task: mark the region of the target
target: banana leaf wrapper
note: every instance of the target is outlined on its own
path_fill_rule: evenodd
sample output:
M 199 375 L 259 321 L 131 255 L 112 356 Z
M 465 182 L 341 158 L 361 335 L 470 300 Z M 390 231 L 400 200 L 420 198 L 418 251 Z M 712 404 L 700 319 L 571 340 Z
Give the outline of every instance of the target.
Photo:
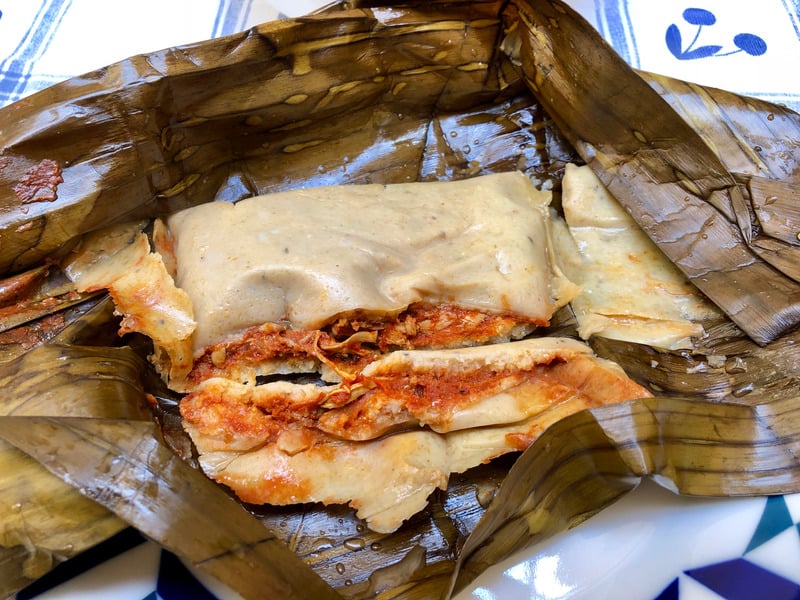
M 51 87 L 0 111 L 3 150 L 0 159 L 0 272 L 42 268 L 84 233 L 114 222 L 157 216 L 198 203 L 311 185 L 446 179 L 517 169 L 557 191 L 564 163 L 591 159 L 581 142 L 579 114 L 550 116 L 552 101 L 536 85 L 536 60 L 530 44 L 508 50 L 509 34 L 527 39 L 546 25 L 527 17 L 557 11 L 549 32 L 568 48 L 549 58 L 582 84 L 615 76 L 614 84 L 645 85 L 664 101 L 654 111 L 680 123 L 713 150 L 722 177 L 732 176 L 739 192 L 757 196 L 751 216 L 764 209 L 792 213 L 791 195 L 768 203 L 763 191 L 800 185 L 800 161 L 790 149 L 800 140 L 798 115 L 780 107 L 668 79 L 601 62 L 589 74 L 569 66 L 586 47 L 603 49 L 600 38 L 558 3 L 449 2 L 389 7 L 336 6 L 321 14 L 259 26 L 242 34 L 136 57 Z M 775 340 L 753 340 L 731 321 L 709 324 L 709 334 L 695 352 L 671 353 L 640 345 L 595 339 L 594 347 L 658 393 L 655 398 L 581 412 L 552 425 L 520 458 L 508 457 L 453 478 L 447 492 L 434 494 L 428 507 L 391 536 L 371 533 L 345 507 L 241 507 L 198 472 L 175 412 L 175 403 L 140 358 L 148 352 L 142 339 L 115 340 L 117 322 L 102 300 L 86 300 L 98 306 L 81 317 L 50 325 L 55 334 L 35 338 L 41 319 L 13 327 L 44 343 L 12 346 L 2 367 L 5 395 L 0 437 L 42 463 L 36 477 L 49 478 L 98 512 L 75 519 L 78 526 L 103 519 L 112 524 L 55 551 L 34 540 L 6 543 L 2 561 L 32 567 L 2 590 L 7 596 L 53 564 L 129 523 L 193 565 L 216 576 L 247 598 L 272 588 L 287 597 L 414 598 L 448 597 L 512 552 L 585 520 L 650 477 L 680 493 L 707 496 L 786 493 L 800 491 L 797 333 L 783 323 Z M 609 144 L 630 133 L 631 124 L 599 115 L 595 120 Z M 568 313 L 550 331 L 572 332 Z M 23 507 L 41 497 L 33 491 L 10 506 Z M 61 404 L 57 390 L 66 389 L 74 405 Z M 750 239 L 779 234 L 752 229 Z M 53 365 L 72 365 L 53 379 Z M 97 386 L 98 360 L 107 385 Z M 638 108 L 639 97 L 616 99 Z M 620 149 L 633 154 L 646 142 Z M 729 210 L 730 224 L 744 222 Z M 34 567 L 30 557 L 48 556 Z M 205 516 L 197 507 L 214 506 Z
M 25 348 L 25 344 L 5 343 L 10 356 L 20 357 L 15 362 L 9 358 L 0 370 L 0 384 L 5 392 L 2 407 L 3 420 L 9 415 L 25 416 L 83 416 L 147 421 L 151 418 L 140 400 L 143 389 L 138 380 L 144 364 L 138 356 L 113 347 L 114 341 L 107 326 L 113 310 L 110 301 L 86 305 L 62 315 L 56 326 L 66 328 L 53 334 L 48 345 L 40 345 L 29 352 L 11 352 L 8 348 Z M 49 474 L 41 464 L 3 439 L 0 443 L 0 520 L 3 524 L 0 560 L 0 592 L 5 596 L 47 572 L 61 561 L 104 540 L 122 530 L 127 524 L 101 505 L 83 496 L 78 489 Z M 70 360 L 81 342 L 103 343 L 107 346 L 94 346 L 83 362 Z M 83 396 L 84 389 L 93 389 L 93 400 L 88 402 Z M 77 379 L 83 379 L 85 383 L 75 386 Z

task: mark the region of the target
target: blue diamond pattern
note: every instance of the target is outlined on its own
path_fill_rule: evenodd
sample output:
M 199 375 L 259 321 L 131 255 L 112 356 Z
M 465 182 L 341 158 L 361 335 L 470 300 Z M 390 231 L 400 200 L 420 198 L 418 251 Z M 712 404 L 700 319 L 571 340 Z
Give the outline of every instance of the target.
M 745 553 L 749 552 L 759 546 L 775 537 L 794 525 L 784 496 L 775 496 L 773 497 L 768 497 L 762 515 Z
M 659 595 L 655 600 L 679 600 L 679 579 L 675 578 Z
M 772 600 L 800 600 L 800 585 L 786 579 L 743 558 L 737 558 L 732 560 L 686 571 L 686 574 L 704 585 L 727 600 L 751 600 L 761 598 Z
M 216 600 L 215 596 L 204 587 L 175 555 L 162 549 L 156 590 L 158 598 L 162 600 Z
M 726 600 L 750 600 L 762 598 L 772 600 L 800 600 L 800 585 L 749 561 L 744 557 L 738 557 L 731 560 L 699 567 L 684 571 L 685 575 L 700 583 Z M 768 542 L 792 528 L 800 537 L 800 522 L 794 522 L 784 496 L 767 497 L 760 519 L 746 548 L 745 554 Z M 675 578 L 654 600 L 680 600 L 680 591 L 679 578 Z

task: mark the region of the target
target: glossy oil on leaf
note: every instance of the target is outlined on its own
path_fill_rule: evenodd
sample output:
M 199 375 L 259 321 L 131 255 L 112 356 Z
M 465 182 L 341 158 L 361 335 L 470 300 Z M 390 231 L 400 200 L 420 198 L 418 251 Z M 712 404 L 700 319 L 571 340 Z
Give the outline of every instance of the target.
M 55 86 L 0 111 L 4 167 L 0 171 L 0 268 L 10 276 L 75 244 L 81 234 L 113 222 L 157 216 L 192 204 L 305 186 L 345 183 L 445 180 L 518 169 L 557 192 L 565 163 L 586 160 L 609 182 L 621 164 L 632 170 L 620 200 L 646 193 L 652 165 L 629 159 L 673 152 L 649 142 L 661 126 L 674 126 L 679 142 L 692 150 L 679 165 L 686 178 L 661 182 L 719 220 L 736 251 L 756 255 L 750 247 L 775 229 L 754 230 L 751 216 L 767 208 L 747 186 L 757 176 L 787 187 L 800 184 L 800 164 L 793 149 L 800 138 L 800 120 L 795 113 L 766 103 L 634 71 L 608 54 L 598 35 L 559 2 L 457 2 L 396 5 L 375 2 L 333 7 L 317 15 L 261 25 L 245 33 L 129 59 Z M 800 492 L 797 333 L 792 333 L 791 306 L 770 312 L 765 300 L 756 323 L 762 335 L 755 343 L 730 321 L 706 325 L 710 333 L 693 353 L 668 353 L 650 347 L 597 339 L 592 346 L 657 392 L 656 398 L 578 413 L 547 429 L 527 452 L 454 476 L 447 491 L 433 494 L 427 508 L 390 536 L 371 533 L 346 507 L 241 507 L 195 469 L 191 449 L 174 410 L 177 399 L 166 392 L 142 359 L 147 346 L 133 337 L 117 342 L 115 320 L 94 327 L 92 341 L 72 334 L 42 336 L 45 345 L 23 351 L 14 345 L 5 364 L 10 402 L 38 407 L 36 412 L 0 418 L 0 436 L 35 456 L 49 469 L 116 514 L 197 567 L 210 571 L 245 597 L 259 597 L 256 580 L 307 597 L 445 598 L 513 551 L 581 522 L 650 477 L 684 494 L 719 495 Z M 44 161 L 54 161 L 62 171 L 56 199 L 24 203 L 12 188 Z M 657 243 L 668 230 L 678 239 L 697 234 L 687 222 L 663 214 L 651 228 Z M 105 414 L 106 403 L 141 407 L 145 391 L 155 407 L 158 428 L 140 414 Z M 75 415 L 49 391 L 69 387 L 91 409 Z M 44 373 L 58 355 L 77 359 L 54 380 L 26 378 L 27 373 Z M 603 82 L 612 82 L 623 105 L 608 108 Z M 100 360 L 108 377 L 99 388 L 88 375 Z M 190 515 L 214 520 L 205 530 L 186 525 Z M 772 209 L 793 218 L 793 203 L 771 202 Z M 558 87 L 562 107 L 552 105 L 545 85 Z M 598 57 L 590 71 L 579 67 L 583 52 Z M 779 268 L 759 267 L 789 290 Z M 726 292 L 719 303 L 752 303 Z M 571 333 L 568 315 L 551 329 Z M 206 517 L 197 513 L 199 499 L 214 507 Z M 562 49 L 533 52 L 534 40 Z M 543 56 L 548 58 L 549 79 L 541 75 Z M 630 112 L 651 97 L 640 117 Z

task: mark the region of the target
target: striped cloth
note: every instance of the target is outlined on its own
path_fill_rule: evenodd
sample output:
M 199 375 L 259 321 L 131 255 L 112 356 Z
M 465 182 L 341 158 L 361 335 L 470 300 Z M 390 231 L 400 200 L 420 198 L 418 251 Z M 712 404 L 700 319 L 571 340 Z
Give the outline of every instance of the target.
M 118 0 L 21 0 L 0 3 L 0 107 L 49 85 L 134 55 L 241 31 L 258 23 L 286 16 L 300 16 L 330 3 L 324 0 L 139 0 L 135 3 Z M 792 65 L 800 63 L 800 2 L 793 0 L 663 0 L 567 0 L 575 8 L 582 13 L 633 67 L 779 102 L 800 111 L 800 77 L 795 76 Z

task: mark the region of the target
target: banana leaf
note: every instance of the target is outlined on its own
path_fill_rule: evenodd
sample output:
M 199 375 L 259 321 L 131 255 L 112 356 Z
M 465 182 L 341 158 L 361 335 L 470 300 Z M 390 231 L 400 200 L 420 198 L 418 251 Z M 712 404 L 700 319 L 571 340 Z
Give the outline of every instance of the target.
M 24 352 L 25 344 L 9 344 L 6 360 L 0 367 L 0 383 L 4 392 L 0 413 L 4 419 L 10 416 L 84 416 L 140 420 L 149 418 L 148 413 L 137 400 L 143 392 L 139 379 L 144 365 L 137 355 L 125 356 L 113 347 L 114 337 L 107 327 L 113 308 L 109 298 L 70 310 L 57 325 L 64 328 L 43 336 L 51 342 Z M 38 462 L 4 440 L 0 442 L 0 520 L 3 524 L 0 559 L 0 594 L 5 597 L 46 573 L 60 562 L 89 548 L 126 528 L 126 523 L 95 502 L 83 496 L 76 488 L 53 476 Z M 79 361 L 73 360 L 80 343 L 105 343 Z M 75 382 L 78 377 L 87 377 L 81 387 L 91 389 L 93 402 L 86 402 Z
M 457 179 L 517 168 L 558 193 L 564 163 L 586 161 L 612 184 L 615 166 L 586 151 L 606 144 L 621 158 L 647 154 L 651 124 L 625 120 L 648 97 L 646 115 L 660 115 L 703 160 L 684 159 L 682 173 L 705 173 L 711 151 L 725 198 L 680 187 L 701 209 L 719 214 L 731 239 L 763 261 L 751 246 L 766 238 L 793 245 L 781 232 L 753 226 L 762 210 L 795 217 L 791 193 L 769 202 L 776 186 L 791 191 L 800 185 L 800 159 L 790 150 L 800 137 L 800 117 L 785 108 L 633 70 L 607 54 L 587 72 L 575 67 L 603 42 L 561 2 L 422 2 L 379 9 L 378 4 L 338 5 L 316 15 L 260 25 L 245 33 L 134 57 L 54 86 L 0 110 L 0 271 L 7 276 L 53 262 L 83 234 L 112 223 L 157 216 L 198 203 L 312 185 Z M 144 361 L 148 344 L 134 336 L 116 340 L 116 320 L 109 313 L 88 329 L 80 319 L 24 348 L 13 347 L 1 368 L 8 406 L 31 406 L 29 413 L 2 410 L 0 435 L 102 508 L 95 509 L 116 523 L 128 522 L 193 565 L 215 575 L 245 597 L 260 597 L 266 584 L 305 597 L 445 598 L 457 592 L 483 570 L 521 548 L 585 520 L 649 477 L 682 494 L 719 496 L 799 492 L 798 336 L 786 311 L 759 315 L 758 335 L 750 338 L 739 321 L 714 322 L 694 352 L 672 353 L 645 346 L 599 339 L 592 346 L 656 392 L 656 397 L 578 413 L 551 426 L 522 456 L 505 458 L 453 478 L 447 491 L 433 495 L 428 507 L 391 536 L 367 531 L 347 507 L 242 507 L 199 473 L 175 410 L 177 399 L 166 391 Z M 593 129 L 603 139 L 585 139 L 583 111 L 558 111 L 540 74 L 544 55 L 550 73 L 567 72 L 570 85 L 588 86 L 587 77 L 622 90 L 650 91 L 630 98 L 624 110 L 593 113 Z M 603 91 L 580 92 L 565 86 L 564 104 L 590 103 L 605 110 Z M 206 502 L 214 508 L 208 528 L 186 522 Z M 533 39 L 539 35 L 561 49 L 554 54 L 533 53 Z M 650 189 L 635 175 L 619 200 Z M 566 313 L 544 334 L 574 332 Z M 70 554 L 50 551 L 36 575 Z M 686 222 L 662 215 L 660 228 L 687 228 Z M 54 390 L 67 390 L 80 409 L 62 405 Z M 42 325 L 39 318 L 8 329 L 29 332 Z M 28 556 L 46 555 L 46 547 L 33 540 Z M 771 264 L 758 268 L 779 279 L 788 276 Z M 94 543 L 111 530 L 81 539 L 79 547 Z M 51 365 L 71 364 L 49 379 Z M 722 294 L 720 305 L 742 298 Z M 96 386 L 98 363 L 106 377 Z M 646 172 L 633 160 L 633 175 Z
M 758 222 L 742 188 L 718 155 L 689 121 L 685 120 L 641 78 L 633 76 L 630 68 L 579 14 L 560 3 L 541 0 L 516 2 L 518 8 L 513 49 L 527 82 L 568 139 L 623 206 L 686 276 L 757 342 L 767 343 L 800 325 L 800 287 L 796 236 L 792 244 L 768 235 L 752 234 Z M 716 147 L 716 151 L 723 153 L 728 144 Z

